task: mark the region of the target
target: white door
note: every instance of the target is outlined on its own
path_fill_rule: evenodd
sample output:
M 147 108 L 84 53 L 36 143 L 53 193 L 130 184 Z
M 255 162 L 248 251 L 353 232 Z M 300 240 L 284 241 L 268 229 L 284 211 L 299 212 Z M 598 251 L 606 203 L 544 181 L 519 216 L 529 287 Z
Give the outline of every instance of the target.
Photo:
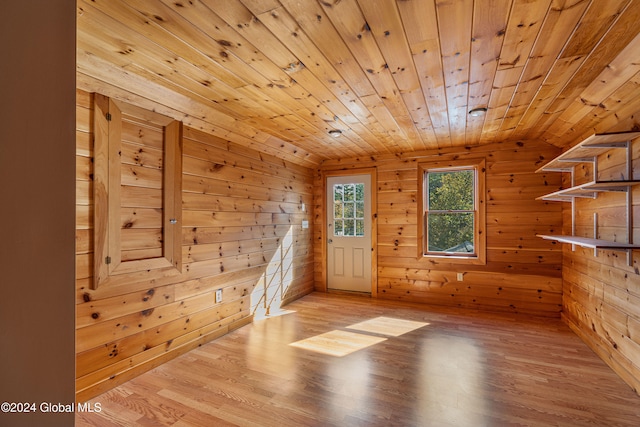
M 372 242 L 371 235 L 371 175 L 332 176 L 327 178 L 327 285 L 329 289 L 371 293 L 372 288 L 371 277 Z

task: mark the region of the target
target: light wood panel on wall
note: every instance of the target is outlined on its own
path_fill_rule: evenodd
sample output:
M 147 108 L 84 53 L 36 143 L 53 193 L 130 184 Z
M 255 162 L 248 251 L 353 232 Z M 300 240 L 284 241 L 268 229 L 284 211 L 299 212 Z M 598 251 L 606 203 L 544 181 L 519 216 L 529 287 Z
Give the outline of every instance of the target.
M 534 173 L 544 162 L 557 154 L 558 150 L 544 143 L 523 142 L 511 142 L 464 149 L 453 149 L 371 157 L 325 161 L 320 170 L 349 169 L 375 166 L 377 170 L 378 263 L 377 292 L 378 297 L 461 307 L 527 313 L 548 316 L 559 316 L 561 308 L 561 283 L 562 252 L 560 247 L 536 237 L 537 233 L 554 230 L 558 233 L 562 227 L 561 205 L 535 200 L 542 193 L 560 187 L 560 177 L 554 174 L 538 175 Z M 459 159 L 484 157 L 486 161 L 487 265 L 456 264 L 452 262 L 434 262 L 418 256 L 418 213 L 422 208 L 418 203 L 418 164 L 445 158 Z M 315 244 L 316 264 L 315 287 L 320 290 L 325 289 L 322 261 L 325 246 L 321 218 L 322 194 L 316 190 L 316 213 Z M 321 188 L 321 178 L 319 173 L 316 177 L 316 188 Z M 463 281 L 457 281 L 457 273 L 463 273 Z
M 76 304 L 77 400 L 83 401 L 195 347 L 250 322 L 255 312 L 270 314 L 283 304 L 313 290 L 312 228 L 302 229 L 301 222 L 312 218 L 304 206 L 312 206 L 313 172 L 308 169 L 184 126 L 182 141 L 181 210 L 181 272 L 145 271 L 111 277 L 109 283 L 92 290 L 93 268 L 94 210 L 103 208 L 94 204 L 93 95 L 78 89 L 77 93 L 76 190 Z M 157 226 L 150 226 L 146 235 L 143 226 L 137 239 L 158 239 Z M 124 126 L 123 131 L 129 139 L 135 139 L 136 130 Z M 215 291 L 223 290 L 223 301 L 216 304 Z M 157 130 L 149 130 L 148 138 L 158 139 Z M 158 223 L 151 214 L 147 222 Z M 129 152 L 125 149 L 122 153 L 125 162 Z M 128 211 L 116 220 L 126 219 Z M 144 179 L 139 173 L 133 179 Z
M 181 228 L 182 124 L 168 117 L 125 103 L 117 102 L 103 95 L 95 94 L 93 107 L 94 151 L 93 160 L 93 203 L 101 209 L 95 209 L 93 218 L 94 258 L 94 289 L 108 284 L 114 276 L 142 271 L 158 273 L 161 269 L 163 274 L 179 273 L 182 267 L 181 252 Z

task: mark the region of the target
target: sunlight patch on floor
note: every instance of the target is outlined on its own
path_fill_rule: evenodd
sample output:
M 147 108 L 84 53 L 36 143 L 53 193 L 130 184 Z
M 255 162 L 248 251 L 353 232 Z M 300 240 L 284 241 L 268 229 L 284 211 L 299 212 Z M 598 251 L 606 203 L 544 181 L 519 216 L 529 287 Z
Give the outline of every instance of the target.
M 355 330 L 383 335 L 396 337 L 420 328 L 429 325 L 429 323 L 406 320 L 386 317 L 379 317 L 368 320 L 347 327 L 345 328 Z
M 379 343 L 385 341 L 385 338 L 366 335 L 345 331 L 335 330 L 299 341 L 290 344 L 291 346 L 337 357 L 342 357 L 354 352 Z

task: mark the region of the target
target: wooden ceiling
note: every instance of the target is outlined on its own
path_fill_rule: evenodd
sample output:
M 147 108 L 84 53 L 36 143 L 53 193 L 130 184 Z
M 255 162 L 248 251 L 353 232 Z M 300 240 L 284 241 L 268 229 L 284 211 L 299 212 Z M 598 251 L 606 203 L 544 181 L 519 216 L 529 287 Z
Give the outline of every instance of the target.
M 595 132 L 604 132 L 618 126 L 634 127 L 633 115 L 640 111 L 640 0 L 78 0 L 77 39 L 78 87 L 151 108 L 223 138 L 307 166 L 317 165 L 324 160 L 458 146 L 470 146 L 505 140 L 542 140 L 563 148 Z M 479 107 L 488 108 L 485 116 L 470 117 L 469 110 Z M 343 134 L 336 139 L 327 132 L 339 129 Z

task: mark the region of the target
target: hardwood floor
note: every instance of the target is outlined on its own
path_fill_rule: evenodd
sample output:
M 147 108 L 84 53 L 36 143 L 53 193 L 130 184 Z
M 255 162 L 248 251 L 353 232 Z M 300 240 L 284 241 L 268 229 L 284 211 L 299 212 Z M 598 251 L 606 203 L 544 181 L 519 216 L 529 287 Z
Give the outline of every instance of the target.
M 360 297 L 314 293 L 285 306 L 292 313 L 261 320 L 192 351 L 92 400 L 102 406 L 102 412 L 77 414 L 76 423 L 80 426 L 447 426 L 640 426 L 640 397 L 611 370 L 559 319 L 543 319 L 504 314 L 490 314 L 376 300 Z M 352 347 L 354 341 L 368 344 L 343 356 L 326 355 L 322 348 Z M 305 340 L 329 333 L 315 341 L 315 351 L 305 347 Z

